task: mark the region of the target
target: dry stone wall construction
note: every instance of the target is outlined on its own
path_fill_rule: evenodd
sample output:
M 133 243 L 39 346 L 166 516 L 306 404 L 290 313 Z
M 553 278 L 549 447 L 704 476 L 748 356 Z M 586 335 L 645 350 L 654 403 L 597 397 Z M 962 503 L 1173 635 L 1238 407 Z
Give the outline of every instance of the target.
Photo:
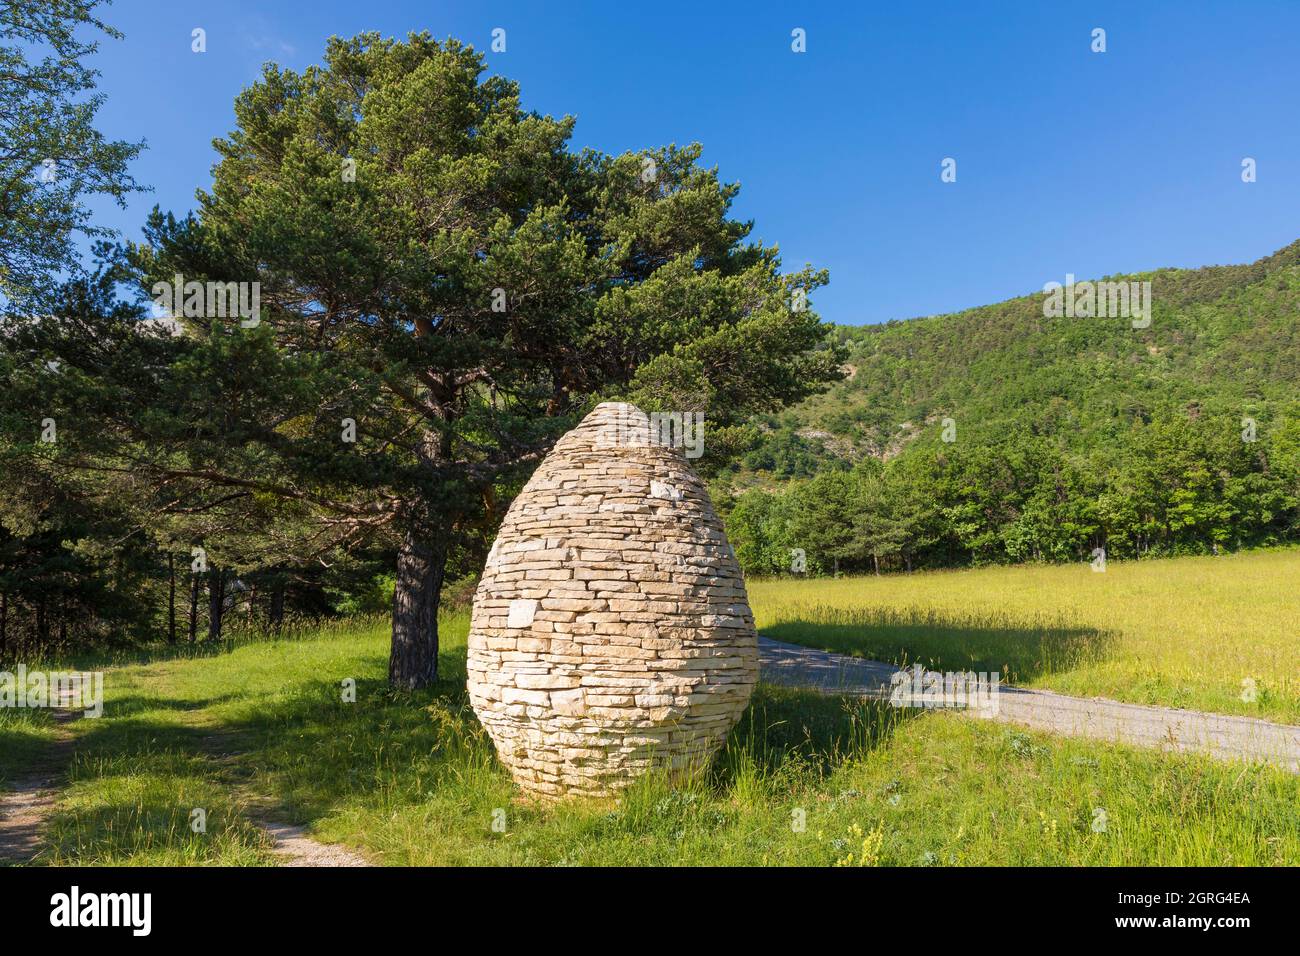
M 739 567 L 705 489 L 679 450 L 657 442 L 642 411 L 622 403 L 602 403 L 556 444 L 507 512 L 475 597 L 468 651 L 468 687 L 473 707 L 521 789 L 545 797 L 611 795 L 651 768 L 690 772 L 708 763 L 742 713 L 758 678 L 757 635 Z

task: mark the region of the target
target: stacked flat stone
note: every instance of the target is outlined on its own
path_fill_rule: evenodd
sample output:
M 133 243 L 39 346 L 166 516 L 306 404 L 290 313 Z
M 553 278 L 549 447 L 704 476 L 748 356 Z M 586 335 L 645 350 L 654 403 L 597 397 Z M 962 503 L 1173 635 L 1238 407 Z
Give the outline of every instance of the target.
M 707 764 L 743 712 L 758 677 L 757 637 L 740 570 L 703 485 L 679 450 L 653 434 L 645 414 L 631 405 L 605 402 L 558 442 L 508 510 L 475 596 L 468 651 L 468 688 L 474 709 L 520 788 L 543 797 L 611 795 L 651 768 L 689 773 Z

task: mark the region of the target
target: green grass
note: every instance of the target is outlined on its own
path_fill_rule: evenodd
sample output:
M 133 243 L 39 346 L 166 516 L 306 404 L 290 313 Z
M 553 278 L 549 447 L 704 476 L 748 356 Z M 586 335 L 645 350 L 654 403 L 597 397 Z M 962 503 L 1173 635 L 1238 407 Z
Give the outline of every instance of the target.
M 305 640 L 238 643 L 219 653 L 124 661 L 107 672 L 105 717 L 71 724 L 77 739 L 71 781 L 52 818 L 51 845 L 39 862 L 67 864 L 268 864 L 266 840 L 248 819 L 252 797 L 271 798 L 288 821 L 308 823 L 317 839 L 349 845 L 386 864 L 677 865 L 1261 864 L 1300 864 L 1300 833 L 1294 825 L 1300 778 L 1277 771 L 1029 734 L 951 714 L 907 715 L 880 705 L 763 686 L 709 774 L 675 789 L 660 777 L 642 780 L 620 801 L 543 806 L 521 802 L 467 704 L 464 688 L 465 618 L 445 621 L 440 685 L 415 695 L 395 694 L 386 688 L 387 632 L 383 622 L 334 627 Z M 207 810 L 207 834 L 193 834 L 188 819 L 198 806 Z M 356 680 L 356 703 L 342 701 L 341 681 Z M 0 752 L 7 751 L 14 726 L 0 724 Z M 1105 813 L 1105 831 L 1093 831 L 1098 809 Z
M 5 707 L 0 709 L 0 791 L 6 790 L 13 779 L 22 775 L 31 767 L 39 761 L 54 739 L 54 726 L 49 710 Z
M 1001 671 L 1013 682 L 1070 693 L 1300 723 L 1300 549 L 1210 557 L 1110 564 L 1102 574 L 1085 565 L 1004 567 L 924 574 L 815 580 L 771 580 L 749 582 L 750 596 L 761 632 L 776 639 L 898 663 L 920 662 L 941 670 Z
M 244 815 L 242 803 L 232 795 L 232 776 L 213 769 L 204 757 L 169 748 L 79 761 L 74 781 L 64 794 L 49 827 L 50 846 L 39 861 L 55 865 L 252 865 L 269 863 L 270 840 Z M 204 812 L 203 832 L 194 831 L 195 810 Z

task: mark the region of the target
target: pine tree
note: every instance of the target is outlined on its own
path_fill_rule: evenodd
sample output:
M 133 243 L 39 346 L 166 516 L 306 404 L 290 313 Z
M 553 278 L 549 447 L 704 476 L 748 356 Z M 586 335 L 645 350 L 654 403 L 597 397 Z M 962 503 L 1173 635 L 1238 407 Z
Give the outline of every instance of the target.
M 707 455 L 716 456 L 743 441 L 747 414 L 803 397 L 838 376 L 839 351 L 824 344 L 825 328 L 794 291 L 816 289 L 827 277 L 811 268 L 783 275 L 775 250 L 746 240 L 750 225 L 727 217 L 737 190 L 698 165 L 698 146 L 612 156 L 567 147 L 573 122 L 524 112 L 514 83 L 483 75 L 483 57 L 469 48 L 419 35 L 398 43 L 370 34 L 329 42 L 324 65 L 299 73 L 271 68 L 236 101 L 237 128 L 217 145 L 222 158 L 196 215 L 180 221 L 156 212 L 133 259 L 148 293 L 197 282 L 197 309 L 171 299 L 184 333 L 170 338 L 107 320 L 85 334 L 65 328 L 48 353 L 65 362 L 62 377 L 35 370 L 36 388 L 82 428 L 60 451 L 72 466 L 125 469 L 182 509 L 218 567 L 264 566 L 372 547 L 389 547 L 397 554 L 390 680 L 396 688 L 419 688 L 437 678 L 437 608 L 449 556 L 500 516 L 499 503 L 591 403 L 603 397 L 628 396 L 653 409 L 705 414 Z M 203 295 L 207 282 L 256 284 L 261 311 L 246 317 L 216 316 Z

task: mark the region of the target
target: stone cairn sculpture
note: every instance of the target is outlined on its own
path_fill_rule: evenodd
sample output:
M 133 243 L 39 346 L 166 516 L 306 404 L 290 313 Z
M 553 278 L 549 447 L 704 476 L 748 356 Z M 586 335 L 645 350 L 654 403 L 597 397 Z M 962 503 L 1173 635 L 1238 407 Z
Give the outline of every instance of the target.
M 643 412 L 628 404 L 604 403 L 559 441 L 509 508 L 475 595 L 468 651 L 468 687 L 472 705 L 518 785 L 529 794 L 543 797 L 612 795 L 651 768 L 688 773 L 707 764 L 743 712 L 758 677 L 757 637 L 741 573 L 702 482 L 693 474 L 680 450 L 660 441 Z

